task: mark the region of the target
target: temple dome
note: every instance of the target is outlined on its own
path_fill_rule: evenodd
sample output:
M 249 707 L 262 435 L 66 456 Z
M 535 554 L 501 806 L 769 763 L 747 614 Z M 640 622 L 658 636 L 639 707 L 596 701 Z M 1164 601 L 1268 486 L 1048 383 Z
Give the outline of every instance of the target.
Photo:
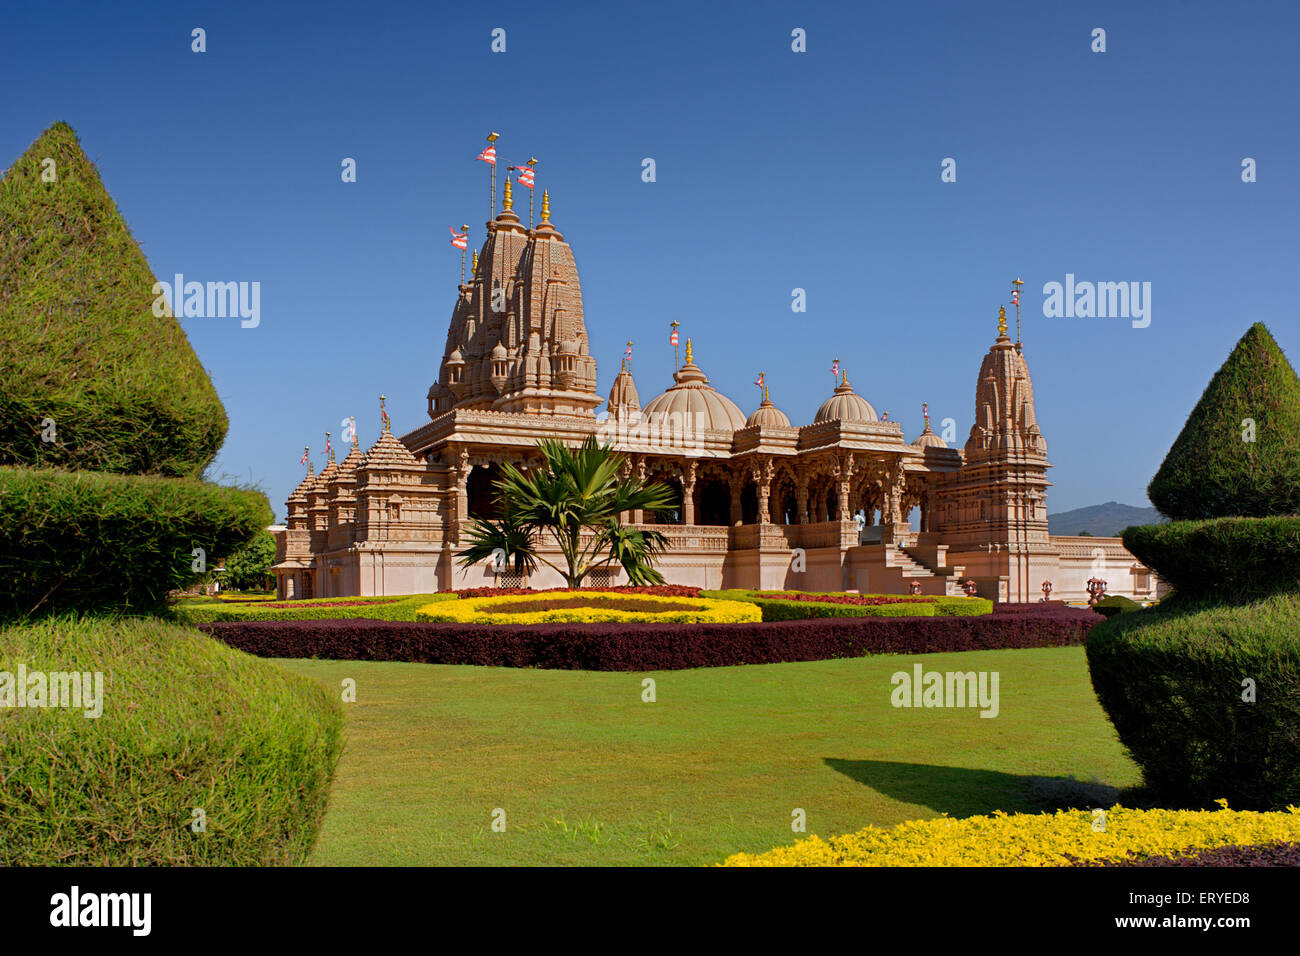
M 838 420 L 844 422 L 878 422 L 878 417 L 873 407 L 863 398 L 855 393 L 845 376 L 844 381 L 836 387 L 832 396 L 820 406 L 814 418 L 814 423 L 818 423 Z
M 503 344 L 499 341 L 496 346 L 492 349 L 491 356 L 492 360 L 503 360 L 508 357 L 508 353 Z
M 923 448 L 947 448 L 946 442 L 930 428 L 928 420 L 924 430 L 912 444 L 914 447 Z
M 611 414 L 617 414 L 619 409 L 624 409 L 630 411 L 640 409 L 639 398 L 632 375 L 627 369 L 625 360 L 623 367 L 615 379 L 609 394 L 607 407 Z
M 692 428 L 698 421 L 703 428 L 733 432 L 746 427 L 745 415 L 734 402 L 711 387 L 701 369 L 689 360 L 674 376 L 676 384 L 649 402 L 642 411 L 646 420 L 667 419 L 674 415 L 679 416 L 684 428 Z
M 788 428 L 792 426 L 788 416 L 772 403 L 765 388 L 762 403 L 748 418 L 746 422 L 746 427 L 760 426 L 765 427 L 777 427 Z

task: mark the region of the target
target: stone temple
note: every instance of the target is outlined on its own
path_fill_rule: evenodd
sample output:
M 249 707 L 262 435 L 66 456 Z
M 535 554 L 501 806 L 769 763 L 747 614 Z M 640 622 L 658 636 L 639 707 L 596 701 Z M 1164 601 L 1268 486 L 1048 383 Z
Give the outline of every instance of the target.
M 767 397 L 749 414 L 711 386 L 689 343 L 671 386 L 643 405 L 626 360 L 605 401 L 597 392 L 597 369 L 587 335 L 578 273 L 571 247 L 551 222 L 547 195 L 536 228 L 525 228 L 514 211 L 508 178 L 502 210 L 489 224 L 469 282 L 459 285 L 438 377 L 427 393 L 429 422 L 398 438 L 388 427 L 364 455 L 355 442 L 346 457 L 305 478 L 289 497 L 287 526 L 278 532 L 277 579 L 280 598 L 421 593 L 488 585 L 562 586 L 563 580 L 543 565 L 525 582 L 486 563 L 465 571 L 455 562 L 470 515 L 494 516 L 493 483 L 503 462 L 526 468 L 541 461 L 535 445 L 546 437 L 574 443 L 592 434 L 625 454 L 625 469 L 672 485 L 681 494 L 677 511 L 654 522 L 671 543 L 658 565 L 668 582 L 703 586 L 892 593 L 961 594 L 960 582 L 972 580 L 982 595 L 1013 603 L 1039 601 L 1044 581 L 1053 583 L 1052 599 L 1084 600 L 1089 577 L 1106 579 L 1109 592 L 1141 600 L 1157 597 L 1158 580 L 1113 538 L 1049 536 L 1046 505 L 1048 448 L 1036 422 L 1033 387 L 1021 346 L 1006 334 L 1005 313 L 976 377 L 974 423 L 963 448 L 951 448 L 928 426 L 909 442 L 901 423 L 883 420 L 844 375 L 809 424 L 796 425 Z M 593 585 L 621 584 L 618 569 L 588 580 Z M 626 519 L 639 524 L 648 517 L 634 512 Z

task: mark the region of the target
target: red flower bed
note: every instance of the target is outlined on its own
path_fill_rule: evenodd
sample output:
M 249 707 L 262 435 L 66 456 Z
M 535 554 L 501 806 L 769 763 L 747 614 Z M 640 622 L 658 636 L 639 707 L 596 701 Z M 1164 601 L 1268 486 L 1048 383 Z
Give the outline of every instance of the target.
M 1050 610 L 962 617 L 904 618 L 841 618 L 741 624 L 602 624 L 478 625 L 390 622 L 362 619 L 341 620 L 224 622 L 200 625 L 206 632 L 232 646 L 260 656 L 619 671 L 661 670 L 855 657 L 886 653 L 929 653 L 965 650 L 1080 645 L 1099 617 L 1091 611 L 1057 607 Z
M 624 594 L 640 594 L 666 597 L 699 598 L 701 589 L 697 587 L 667 585 L 657 586 L 631 587 L 582 587 L 582 591 L 619 593 Z M 454 591 L 461 598 L 493 597 L 551 593 L 556 592 L 570 592 L 569 588 L 554 588 L 546 589 L 481 587 Z
M 933 596 L 894 595 L 880 596 L 868 596 L 852 594 L 812 594 L 801 592 L 765 592 L 755 592 L 755 596 L 768 599 L 795 600 L 816 603 L 828 603 L 863 606 L 878 606 L 903 603 L 934 603 Z
M 243 604 L 254 604 L 262 608 L 290 608 L 337 607 L 362 606 L 367 605 L 393 603 L 401 598 L 393 598 L 373 599 L 350 601 L 299 601 L 272 603 L 258 602 L 229 602 Z

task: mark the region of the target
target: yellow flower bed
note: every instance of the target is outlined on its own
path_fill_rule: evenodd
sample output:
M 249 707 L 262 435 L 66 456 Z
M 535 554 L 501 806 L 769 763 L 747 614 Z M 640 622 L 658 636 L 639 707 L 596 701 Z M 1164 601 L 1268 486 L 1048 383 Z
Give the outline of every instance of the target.
M 815 836 L 759 854 L 735 854 L 725 860 L 724 866 L 1055 866 L 1071 864 L 1069 857 L 1085 861 L 1122 860 L 1132 852 L 1139 857 L 1171 856 L 1228 845 L 1248 846 L 1300 841 L 1300 808 L 1271 812 L 1231 811 L 1223 800 L 1219 811 L 1134 810 L 1117 805 L 1105 811 L 1104 821 L 1093 810 L 1072 810 L 1046 814 L 996 814 L 959 819 L 945 817 L 904 822 L 888 830 L 871 826 L 857 832 L 824 840 Z M 1104 824 L 1104 829 L 1095 829 L 1096 821 Z
M 761 621 L 762 611 L 755 605 L 747 602 L 700 598 L 665 597 L 637 594 L 622 595 L 605 592 L 574 591 L 539 594 L 466 599 L 429 604 L 417 610 L 416 621 L 491 624 L 668 622 L 673 623 L 736 623 Z M 512 606 L 527 606 L 541 600 L 581 606 L 548 608 L 544 610 L 511 612 Z M 636 610 L 600 606 L 615 602 L 639 605 Z M 691 610 L 678 610 L 682 604 L 691 605 Z

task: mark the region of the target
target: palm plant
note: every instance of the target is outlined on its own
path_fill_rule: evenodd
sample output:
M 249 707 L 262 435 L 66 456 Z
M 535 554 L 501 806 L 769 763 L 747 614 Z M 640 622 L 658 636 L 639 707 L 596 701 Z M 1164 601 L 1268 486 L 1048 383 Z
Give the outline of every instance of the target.
M 534 569 L 539 561 L 561 573 L 570 589 L 578 589 L 589 572 L 618 562 L 633 585 L 659 584 L 664 579 L 652 564 L 668 542 L 661 532 L 623 526 L 620 513 L 637 509 L 657 514 L 675 508 L 675 491 L 665 485 L 619 475 L 623 457 L 590 436 L 577 448 L 572 449 L 553 439 L 538 444 L 545 464 L 525 474 L 511 464 L 504 464 L 495 485 L 496 499 L 503 517 L 497 521 L 475 518 L 467 532 L 469 546 L 457 554 L 459 566 L 467 567 L 493 556 L 499 549 L 514 559 L 517 569 Z M 538 538 L 544 534 L 554 540 L 563 558 L 563 568 L 537 553 Z

